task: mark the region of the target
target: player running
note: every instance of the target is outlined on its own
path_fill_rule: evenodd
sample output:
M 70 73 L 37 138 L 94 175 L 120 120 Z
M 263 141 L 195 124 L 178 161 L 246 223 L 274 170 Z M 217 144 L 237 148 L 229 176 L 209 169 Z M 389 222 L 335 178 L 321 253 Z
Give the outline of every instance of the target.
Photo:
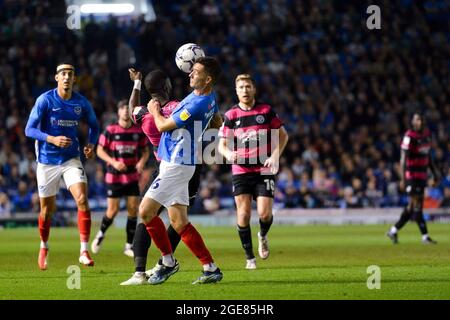
M 164 282 L 179 269 L 179 265 L 173 256 L 173 251 L 164 224 L 157 214 L 161 206 L 167 207 L 171 224 L 186 245 L 200 261 L 203 267 L 203 274 L 194 283 L 208 283 L 220 281 L 223 276 L 219 268 L 215 265 L 212 257 L 205 245 L 202 238 L 195 228 L 190 224 L 187 215 L 187 207 L 189 203 L 188 184 L 195 171 L 197 148 L 197 138 L 194 134 L 195 126 L 199 126 L 202 135 L 213 118 L 220 117 L 213 87 L 220 73 L 220 65 L 213 57 L 204 57 L 197 60 L 190 75 L 190 86 L 195 90 L 183 100 L 179 104 L 170 117 L 166 119 L 160 112 L 160 104 L 156 99 L 152 99 L 148 104 L 147 108 L 152 115 L 158 131 L 163 132 L 158 149 L 158 156 L 161 160 L 160 172 L 146 193 L 139 209 L 139 215 L 143 220 L 146 228 L 155 244 L 160 250 L 162 254 L 162 267 L 149 278 L 148 283 L 157 284 Z M 135 273 L 132 277 L 142 277 L 142 274 Z M 175 130 L 180 128 L 184 130 Z
M 438 171 L 431 156 L 431 134 L 428 128 L 425 127 L 425 123 L 423 115 L 418 112 L 414 112 L 411 122 L 411 129 L 406 132 L 403 138 L 401 146 L 401 156 L 400 165 L 402 170 L 401 175 L 400 188 L 406 188 L 407 193 L 410 197 L 407 205 L 403 211 L 398 222 L 388 231 L 387 236 L 391 239 L 394 244 L 398 244 L 398 231 L 411 219 L 416 221 L 422 236 L 422 242 L 425 244 L 434 244 L 438 243 L 429 237 L 426 223 L 423 216 L 423 210 L 424 190 L 427 180 L 427 170 L 429 166 L 433 175 L 435 186 L 439 185 L 439 176 Z
M 91 225 L 91 217 L 87 195 L 87 179 L 80 158 L 80 145 L 77 137 L 79 121 L 86 120 L 89 126 L 89 133 L 88 144 L 84 147 L 83 152 L 87 158 L 94 158 L 94 149 L 99 133 L 99 128 L 94 110 L 91 105 L 85 97 L 73 91 L 73 86 L 75 79 L 75 70 L 72 64 L 64 63 L 57 65 L 55 79 L 57 83 L 57 88 L 47 91 L 38 97 L 29 117 L 25 131 L 26 136 L 36 140 L 37 174 L 38 191 L 40 200 L 39 230 L 41 241 L 38 262 L 40 270 L 46 270 L 48 266 L 48 256 L 49 248 L 48 243 L 51 221 L 51 217 L 56 210 L 56 195 L 59 189 L 60 180 L 63 179 L 67 188 L 74 198 L 78 211 L 78 224 L 81 244 L 79 262 L 87 266 L 94 266 L 94 261 L 90 258 L 88 247 Z
M 100 229 L 95 238 L 91 244 L 91 249 L 93 253 L 98 253 L 104 240 L 106 231 L 113 222 L 120 209 L 120 197 L 126 197 L 128 213 L 126 227 L 126 242 L 124 250 L 124 254 L 130 257 L 134 256 L 132 248 L 137 222 L 137 216 L 140 192 L 139 189 L 139 175 L 144 169 L 149 156 L 149 150 L 147 146 L 147 140 L 145 135 L 139 127 L 134 125 L 129 115 L 128 108 L 126 100 L 121 100 L 118 104 L 118 122 L 108 126 L 100 136 L 97 148 L 97 156 L 107 163 L 107 172 L 105 177 L 105 181 L 107 186 L 107 209 L 101 223 Z
M 256 200 L 257 210 L 259 216 L 260 230 L 258 237 L 259 244 L 258 249 L 259 256 L 263 259 L 267 259 L 269 255 L 269 249 L 267 235 L 273 221 L 272 209 L 273 203 L 275 180 L 275 175 L 278 171 L 278 160 L 288 142 L 288 135 L 280 120 L 270 105 L 255 101 L 256 89 L 254 81 L 249 74 L 240 74 L 235 81 L 239 103 L 226 113 L 224 123 L 220 131 L 219 151 L 232 165 L 232 174 L 233 192 L 237 209 L 237 230 L 247 258 L 246 269 L 256 269 L 256 260 L 253 251 L 250 222 L 252 198 Z M 277 130 L 280 141 L 273 141 L 274 137 L 270 137 L 273 130 Z M 271 153 L 271 140 L 275 145 Z M 266 160 L 262 159 L 261 155 L 267 155 Z

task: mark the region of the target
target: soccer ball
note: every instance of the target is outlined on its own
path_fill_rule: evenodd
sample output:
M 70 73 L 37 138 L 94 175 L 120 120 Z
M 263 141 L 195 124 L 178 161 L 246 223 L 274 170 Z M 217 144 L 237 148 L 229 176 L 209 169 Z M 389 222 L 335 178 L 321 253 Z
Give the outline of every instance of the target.
M 196 44 L 192 43 L 188 43 L 181 46 L 177 51 L 175 57 L 175 61 L 178 68 L 182 71 L 186 73 L 190 73 L 194 64 L 196 59 L 206 56 L 202 48 Z

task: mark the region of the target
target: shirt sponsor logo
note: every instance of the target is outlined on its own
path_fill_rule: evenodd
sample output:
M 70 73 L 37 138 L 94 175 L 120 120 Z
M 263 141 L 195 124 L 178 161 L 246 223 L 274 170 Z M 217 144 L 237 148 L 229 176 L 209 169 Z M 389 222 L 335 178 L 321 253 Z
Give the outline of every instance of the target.
M 185 109 L 180 113 L 180 118 L 182 121 L 186 121 L 191 115 L 188 111 L 189 110 Z
M 51 125 L 53 126 L 70 127 L 78 126 L 78 121 L 76 120 L 69 120 L 57 119 L 53 117 L 51 117 L 50 120 Z
M 121 154 L 125 153 L 134 154 L 136 149 L 136 147 L 131 145 L 117 145 L 115 149 Z

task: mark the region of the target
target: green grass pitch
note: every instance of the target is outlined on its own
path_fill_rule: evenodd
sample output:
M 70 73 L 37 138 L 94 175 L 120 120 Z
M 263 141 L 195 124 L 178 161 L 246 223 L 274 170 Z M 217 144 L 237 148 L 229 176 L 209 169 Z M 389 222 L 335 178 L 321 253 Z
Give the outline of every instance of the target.
M 122 253 L 126 232 L 113 227 L 109 230 L 101 251 L 95 258 L 95 268 L 81 267 L 81 290 L 69 290 L 66 285 L 68 277 L 67 268 L 71 265 L 78 265 L 78 254 L 79 250 L 78 233 L 75 228 L 52 228 L 50 236 L 49 270 L 43 272 L 38 269 L 37 260 L 39 241 L 37 228 L 5 229 L 0 231 L 0 299 L 169 299 L 180 299 L 184 300 L 207 299 L 267 300 L 276 299 L 294 300 L 303 299 L 450 299 L 450 225 L 434 224 L 429 225 L 431 235 L 439 241 L 438 245 L 422 245 L 416 224 L 409 223 L 400 234 L 400 244 L 394 247 L 384 234 L 389 226 L 359 226 L 355 225 L 341 226 L 273 226 L 269 235 L 271 251 L 269 259 L 265 261 L 257 259 L 258 270 L 244 270 L 245 260 L 235 227 L 198 227 L 214 257 L 224 274 L 223 280 L 218 284 L 200 285 L 190 285 L 200 274 L 200 265 L 182 242 L 175 254 L 180 263 L 180 271 L 163 284 L 155 286 L 121 287 L 119 283 L 129 278 L 134 270 L 133 261 Z M 367 267 L 371 265 L 378 265 L 381 269 L 381 289 L 367 289 L 368 276 Z M 153 267 L 158 254 L 153 244 L 149 254 L 148 267 Z M 256 254 L 257 242 L 256 234 L 258 227 L 253 225 L 253 241 Z

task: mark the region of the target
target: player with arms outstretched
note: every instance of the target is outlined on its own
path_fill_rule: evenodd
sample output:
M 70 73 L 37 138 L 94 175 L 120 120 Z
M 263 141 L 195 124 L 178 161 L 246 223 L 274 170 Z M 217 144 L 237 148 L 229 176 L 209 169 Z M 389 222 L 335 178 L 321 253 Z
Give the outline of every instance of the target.
M 427 171 L 429 167 L 432 172 L 434 180 L 434 185 L 439 185 L 439 174 L 431 155 L 431 134 L 429 130 L 425 125 L 424 116 L 419 112 L 414 112 L 411 122 L 411 128 L 404 135 L 401 146 L 401 157 L 400 161 L 401 171 L 401 176 L 400 187 L 405 188 L 408 195 L 410 196 L 407 204 L 402 213 L 398 222 L 388 231 L 387 236 L 391 239 L 394 244 L 398 244 L 398 231 L 411 219 L 416 221 L 422 236 L 422 242 L 426 244 L 434 244 L 438 243 L 429 237 L 426 223 L 423 216 L 423 209 L 424 191 L 428 176 Z
M 202 137 L 194 137 L 195 122 L 199 126 L 203 133 L 209 125 L 213 118 L 220 117 L 213 87 L 220 73 L 220 66 L 216 59 L 205 57 L 197 60 L 190 75 L 190 86 L 195 90 L 180 103 L 169 118 L 165 118 L 160 112 L 160 103 L 153 98 L 148 104 L 148 109 L 154 119 L 157 129 L 163 133 L 158 149 L 158 156 L 161 160 L 160 172 L 146 193 L 139 209 L 139 215 L 143 220 L 147 230 L 155 244 L 160 250 L 162 254 L 162 267 L 149 278 L 148 283 L 157 284 L 164 282 L 172 275 L 178 271 L 179 266 L 172 254 L 173 252 L 164 224 L 157 214 L 161 206 L 167 207 L 171 224 L 186 245 L 200 261 L 203 267 L 203 274 L 193 283 L 208 283 L 221 281 L 223 275 L 220 270 L 215 264 L 199 233 L 189 222 L 187 215 L 187 207 L 189 203 L 188 184 L 195 172 L 196 156 L 197 149 L 196 140 Z M 132 277 L 142 277 L 142 275 L 135 273 Z M 184 130 L 176 130 L 180 127 Z
M 79 262 L 87 266 L 93 266 L 94 262 L 90 257 L 88 250 L 88 244 L 91 226 L 91 217 L 87 195 L 87 179 L 80 158 L 80 144 L 78 138 L 78 127 L 80 120 L 86 120 L 89 126 L 89 134 L 88 143 L 83 150 L 86 157 L 92 159 L 95 155 L 94 150 L 99 134 L 99 128 L 94 110 L 86 98 L 72 90 L 75 79 L 75 69 L 73 65 L 66 63 L 57 65 L 55 79 L 57 83 L 57 88 L 47 91 L 38 97 L 29 117 L 25 131 L 26 136 L 36 140 L 36 155 L 38 164 L 36 173 L 40 202 L 39 229 L 41 241 L 38 263 L 40 270 L 46 270 L 48 266 L 48 253 L 49 249 L 48 242 L 52 215 L 56 210 L 56 195 L 59 189 L 60 180 L 63 179 L 74 199 L 78 210 L 78 223 L 81 244 Z
M 273 220 L 272 210 L 275 184 L 275 175 L 278 171 L 278 161 L 288 141 L 288 135 L 279 118 L 270 105 L 255 101 L 256 89 L 254 81 L 249 74 L 241 74 L 235 79 L 236 91 L 239 102 L 226 113 L 224 122 L 220 132 L 219 151 L 232 165 L 232 177 L 233 189 L 237 210 L 237 230 L 247 258 L 246 269 L 256 269 L 256 260 L 253 252 L 250 223 L 252 198 L 256 200 L 257 210 L 259 216 L 260 228 L 258 235 L 259 244 L 258 251 L 261 259 L 267 259 L 269 255 L 269 249 L 267 235 Z M 280 139 L 277 141 L 270 135 L 274 131 Z M 264 155 L 268 158 L 263 161 Z

